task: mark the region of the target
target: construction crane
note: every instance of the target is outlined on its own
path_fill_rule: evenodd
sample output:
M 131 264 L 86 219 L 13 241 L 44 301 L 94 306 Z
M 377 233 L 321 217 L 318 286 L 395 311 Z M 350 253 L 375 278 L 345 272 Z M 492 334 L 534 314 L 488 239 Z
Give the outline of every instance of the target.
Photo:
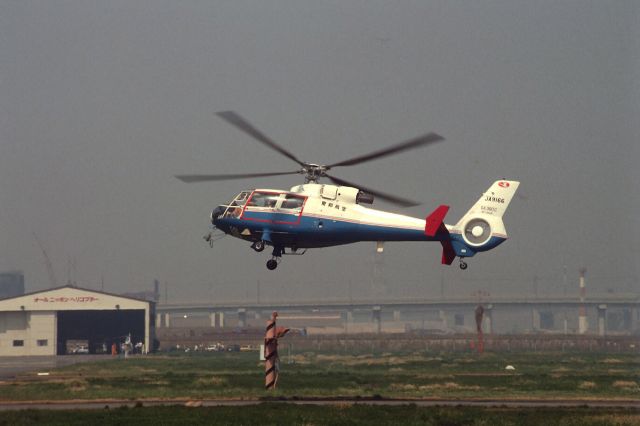
M 51 261 L 41 241 L 33 230 L 32 233 L 44 257 L 51 286 L 53 288 L 57 286 L 57 282 L 52 265 Z

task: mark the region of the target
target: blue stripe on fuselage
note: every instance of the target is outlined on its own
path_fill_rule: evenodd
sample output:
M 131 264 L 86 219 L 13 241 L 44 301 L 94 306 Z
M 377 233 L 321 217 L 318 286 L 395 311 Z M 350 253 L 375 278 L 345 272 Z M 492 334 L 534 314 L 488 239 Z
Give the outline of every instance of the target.
M 438 240 L 426 236 L 424 230 L 388 227 L 355 223 L 336 219 L 304 216 L 300 218 L 299 224 L 292 224 L 272 222 L 273 214 L 252 212 L 251 220 L 244 220 L 233 218 L 217 219 L 216 227 L 235 236 L 249 240 L 259 240 L 264 229 L 268 229 L 271 234 L 271 239 L 274 244 L 291 245 L 302 248 L 322 247 L 345 244 L 361 241 L 423 241 Z M 251 232 L 252 236 L 242 236 L 241 234 L 246 228 Z
M 269 230 L 271 243 L 288 247 L 294 246 L 298 248 L 311 248 L 324 247 L 347 244 L 362 241 L 440 241 L 442 234 L 431 237 L 427 237 L 423 229 L 398 228 L 350 222 L 333 218 L 302 216 L 298 224 L 279 223 L 273 220 L 275 214 L 263 212 L 259 213 L 252 211 L 251 220 L 245 220 L 234 218 L 217 219 L 215 224 L 218 228 L 231 235 L 251 241 L 261 240 L 263 231 Z M 505 238 L 492 237 L 489 242 L 481 247 L 467 247 L 460 234 L 451 234 L 451 240 L 456 242 L 455 246 L 464 245 L 468 251 L 475 253 L 465 255 L 470 257 L 478 251 L 483 251 L 493 248 L 502 242 Z M 251 235 L 242 235 L 243 230 L 250 230 Z

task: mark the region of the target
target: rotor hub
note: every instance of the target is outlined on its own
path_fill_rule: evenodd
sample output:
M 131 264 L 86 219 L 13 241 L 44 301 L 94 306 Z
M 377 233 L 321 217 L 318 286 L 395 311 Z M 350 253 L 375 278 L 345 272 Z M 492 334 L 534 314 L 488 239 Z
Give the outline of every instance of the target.
M 305 163 L 302 169 L 301 169 L 300 173 L 305 175 L 305 183 L 318 183 L 318 179 L 326 176 L 326 171 L 328 170 L 328 166 L 309 163 Z

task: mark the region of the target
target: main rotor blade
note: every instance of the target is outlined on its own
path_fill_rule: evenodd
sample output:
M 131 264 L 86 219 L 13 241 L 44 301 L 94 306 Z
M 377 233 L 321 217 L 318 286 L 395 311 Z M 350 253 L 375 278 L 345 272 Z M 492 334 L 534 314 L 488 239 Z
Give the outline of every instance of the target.
M 229 180 L 238 179 L 251 178 L 284 175 L 299 174 L 299 171 L 295 171 L 293 172 L 282 172 L 264 173 L 242 174 L 233 174 L 211 175 L 175 175 L 176 178 L 184 182 L 189 183 L 209 181 Z
M 445 140 L 442 136 L 434 133 L 429 133 L 398 144 L 366 155 L 360 156 L 347 160 L 343 161 L 327 166 L 329 168 L 340 166 L 346 166 L 353 165 L 390 155 L 407 150 L 416 148 L 421 146 Z
M 222 111 L 215 114 L 240 130 L 248 134 L 259 141 L 294 161 L 304 167 L 304 163 L 302 162 L 291 153 L 280 146 L 273 141 L 257 129 L 246 120 L 234 111 Z
M 335 183 L 342 186 L 347 186 L 357 188 L 363 191 L 373 195 L 378 198 L 400 206 L 407 207 L 416 206 L 421 204 L 417 202 L 412 200 L 402 198 L 375 190 L 353 183 L 325 174 L 325 176 Z

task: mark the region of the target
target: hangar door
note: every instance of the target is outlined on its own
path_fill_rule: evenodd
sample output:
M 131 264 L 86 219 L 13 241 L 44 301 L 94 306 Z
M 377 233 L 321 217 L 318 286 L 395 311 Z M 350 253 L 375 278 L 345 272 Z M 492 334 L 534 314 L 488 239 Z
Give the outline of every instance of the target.
M 88 348 L 90 353 L 102 353 L 106 347 L 106 353 L 110 353 L 112 344 L 116 343 L 118 349 L 128 334 L 131 334 L 131 340 L 133 344 L 145 341 L 145 310 L 89 310 L 57 311 L 57 355 L 67 354 L 67 341 L 88 341 Z

